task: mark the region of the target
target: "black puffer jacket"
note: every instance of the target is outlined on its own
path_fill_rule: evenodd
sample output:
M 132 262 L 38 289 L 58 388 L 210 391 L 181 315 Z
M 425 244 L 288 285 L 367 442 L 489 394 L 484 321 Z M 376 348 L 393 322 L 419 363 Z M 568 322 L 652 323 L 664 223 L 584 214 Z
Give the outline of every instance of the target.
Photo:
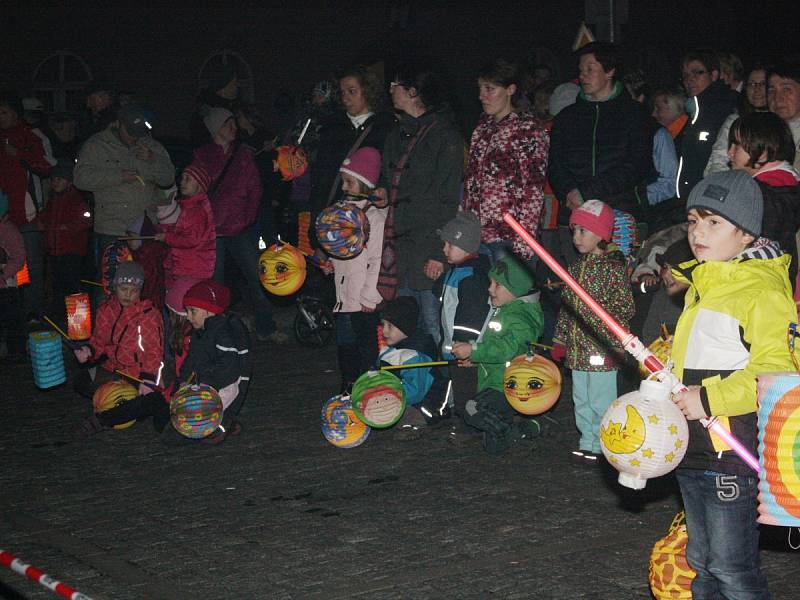
M 680 198 L 687 199 L 690 191 L 703 177 L 706 166 L 721 126 L 727 117 L 736 110 L 737 100 L 737 93 L 731 90 L 721 79 L 714 82 L 700 94 L 689 99 L 689 105 L 696 101 L 695 110 L 681 133 L 681 143 L 675 146 L 679 156 L 678 192 Z
M 785 253 L 791 255 L 792 261 L 789 267 L 789 278 L 794 292 L 796 285 L 796 279 L 798 268 L 798 255 L 795 235 L 800 227 L 800 189 L 797 185 L 785 186 L 771 186 L 755 178 L 762 192 L 764 203 L 762 222 L 762 236 L 777 242 Z
M 569 191 L 578 188 L 584 200 L 599 199 L 615 208 L 636 212 L 640 207 L 634 191 L 636 185 L 645 181 L 652 167 L 652 138 L 644 109 L 629 96 L 618 82 L 610 98 L 602 102 L 589 101 L 581 91 L 575 103 L 561 111 L 556 118 L 551 135 L 548 175 L 549 181 L 565 209 L 564 201 Z M 568 208 L 562 216 L 568 216 Z
M 360 128 L 355 128 L 347 115 L 344 111 L 338 111 L 323 121 L 319 130 L 319 140 L 315 160 L 311 166 L 311 193 L 312 225 L 319 212 L 329 204 L 329 194 L 341 164 L 359 137 L 367 127 L 371 127 L 370 131 L 358 147 L 374 147 L 383 154 L 384 142 L 389 131 L 396 121 L 392 114 L 384 112 L 373 114 Z

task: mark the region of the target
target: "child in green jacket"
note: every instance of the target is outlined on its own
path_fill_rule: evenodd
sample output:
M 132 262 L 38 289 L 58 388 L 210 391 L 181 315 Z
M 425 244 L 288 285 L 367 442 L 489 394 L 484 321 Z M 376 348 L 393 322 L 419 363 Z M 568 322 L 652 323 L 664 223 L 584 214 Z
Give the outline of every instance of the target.
M 515 412 L 506 399 L 504 393 L 503 378 L 506 362 L 527 351 L 529 342 L 537 342 L 543 330 L 543 313 L 538 300 L 539 292 L 531 292 L 535 282 L 529 272 L 514 257 L 508 256 L 497 262 L 489 272 L 490 283 L 489 294 L 492 308 L 477 340 L 469 342 L 457 342 L 453 344 L 452 352 L 463 366 L 477 365 L 478 375 L 478 386 L 476 395 L 466 403 L 464 420 L 467 424 L 484 432 L 484 446 L 487 452 L 494 455 L 502 454 L 517 441 L 534 437 L 539 434 L 540 428 L 536 420 L 528 419 L 515 422 Z

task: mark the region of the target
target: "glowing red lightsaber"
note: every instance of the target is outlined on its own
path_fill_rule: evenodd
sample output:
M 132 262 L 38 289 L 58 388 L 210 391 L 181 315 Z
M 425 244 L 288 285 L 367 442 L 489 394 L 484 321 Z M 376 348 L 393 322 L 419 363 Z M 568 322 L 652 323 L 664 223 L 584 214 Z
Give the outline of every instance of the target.
M 672 373 L 664 370 L 664 366 L 658 359 L 639 339 L 620 324 L 587 292 L 580 285 L 534 238 L 512 215 L 504 212 L 503 219 L 533 250 L 540 259 L 561 279 L 572 289 L 575 293 L 606 325 L 622 344 L 625 350 L 633 356 L 661 381 L 672 383 L 673 394 L 688 389 Z M 742 443 L 719 422 L 715 416 L 710 419 L 700 419 L 701 424 L 712 431 L 721 439 L 746 463 L 756 472 L 760 471 L 759 461 Z
M 0 550 L 0 564 L 10 569 L 15 572 L 28 578 L 51 590 L 63 598 L 71 600 L 92 600 L 89 597 L 77 591 L 73 588 L 53 578 L 34 566 L 25 563 L 12 554 L 4 550 Z

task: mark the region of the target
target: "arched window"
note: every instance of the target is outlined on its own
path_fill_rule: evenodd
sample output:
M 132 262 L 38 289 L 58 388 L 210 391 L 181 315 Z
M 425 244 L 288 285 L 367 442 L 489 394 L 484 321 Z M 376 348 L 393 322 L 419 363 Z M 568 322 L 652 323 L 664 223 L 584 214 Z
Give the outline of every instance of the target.
M 45 58 L 35 69 L 33 75 L 33 91 L 36 97 L 43 102 L 46 111 L 51 112 L 76 111 L 80 110 L 84 104 L 83 91 L 92 79 L 92 74 L 90 69 L 83 59 L 75 53 L 67 51 L 58 51 Z
M 244 102 L 253 102 L 255 98 L 252 71 L 249 65 L 240 54 L 230 49 L 223 49 L 209 56 L 203 64 L 200 70 L 198 80 L 199 85 L 198 88 L 201 91 L 207 88 L 210 82 L 216 78 L 223 70 L 227 66 L 232 66 L 237 75 L 240 87 L 239 96 Z

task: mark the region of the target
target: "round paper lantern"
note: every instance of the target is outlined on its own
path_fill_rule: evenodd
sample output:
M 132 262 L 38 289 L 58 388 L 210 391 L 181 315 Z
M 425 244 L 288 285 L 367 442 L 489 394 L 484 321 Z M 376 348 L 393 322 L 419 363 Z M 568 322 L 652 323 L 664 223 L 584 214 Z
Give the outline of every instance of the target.
M 344 203 L 330 206 L 321 211 L 316 220 L 316 232 L 318 240 L 323 249 L 332 257 L 343 260 L 355 257 L 362 252 L 368 239 L 369 231 L 369 222 L 363 210 L 351 204 Z
M 613 209 L 614 217 L 614 221 L 611 241 L 626 257 L 630 257 L 638 244 L 638 231 L 635 218 L 630 214 L 618 209 Z
M 212 387 L 204 384 L 184 384 L 173 395 L 170 401 L 170 419 L 173 426 L 178 432 L 188 438 L 199 439 L 211 435 L 219 426 L 222 421 L 223 413 L 223 407 L 218 391 Z
M 692 599 L 691 584 L 696 575 L 686 559 L 686 549 L 688 538 L 684 512 L 680 511 L 673 520 L 667 535 L 656 542 L 651 552 L 648 573 L 648 577 L 652 593 L 656 600 L 681 599 Z
M 549 410 L 558 400 L 561 389 L 561 375 L 557 366 L 551 361 L 539 355 L 531 353 L 518 356 L 511 361 L 505 369 L 503 379 L 505 396 L 509 403 L 516 411 L 528 415 L 537 415 Z
M 273 162 L 274 171 L 281 173 L 283 181 L 290 181 L 303 175 L 308 167 L 308 159 L 306 154 L 302 147 L 296 146 L 284 145 L 276 148 L 276 158 Z
M 138 395 L 137 389 L 132 385 L 124 381 L 110 381 L 98 387 L 93 396 L 93 406 L 95 414 L 107 411 L 117 406 L 123 402 L 133 399 Z M 135 419 L 115 426 L 114 429 L 121 430 L 131 427 L 135 424 Z
M 406 406 L 405 393 L 400 379 L 387 371 L 368 371 L 360 376 L 354 383 L 351 396 L 352 406 L 358 418 L 372 428 L 387 428 L 392 426 L 401 418 Z
M 321 414 L 321 427 L 324 437 L 333 445 L 342 448 L 351 448 L 361 445 L 367 438 L 371 430 L 354 412 L 349 396 L 337 395 L 327 400 L 323 406 Z
M 796 373 L 774 373 L 758 375 L 758 391 L 759 403 L 758 414 L 760 469 L 759 473 L 758 522 L 766 524 L 800 528 L 800 376 Z
M 647 480 L 667 473 L 677 467 L 685 454 L 689 438 L 687 422 L 680 410 L 670 399 L 671 385 L 653 380 L 643 380 L 638 390 L 624 395 L 613 402 L 602 418 L 600 429 L 600 438 L 603 452 L 609 463 L 620 472 L 618 479 L 619 483 L 633 489 L 644 489 Z
M 287 243 L 277 243 L 263 251 L 259 259 L 259 277 L 262 284 L 267 291 L 278 296 L 288 296 L 298 291 L 302 286 L 306 277 L 306 263 L 305 256 L 295 247 Z
M 124 241 L 116 241 L 108 245 L 103 252 L 100 265 L 101 275 L 101 281 L 105 295 L 110 295 L 112 291 L 112 283 L 117 267 L 119 263 L 134 260 L 133 255 L 130 249 Z
M 670 334 L 665 328 L 661 335 L 652 342 L 648 347 L 649 349 L 663 365 L 666 365 L 671 355 L 674 335 Z M 646 378 L 652 375 L 650 371 L 640 363 L 639 368 L 642 378 Z

